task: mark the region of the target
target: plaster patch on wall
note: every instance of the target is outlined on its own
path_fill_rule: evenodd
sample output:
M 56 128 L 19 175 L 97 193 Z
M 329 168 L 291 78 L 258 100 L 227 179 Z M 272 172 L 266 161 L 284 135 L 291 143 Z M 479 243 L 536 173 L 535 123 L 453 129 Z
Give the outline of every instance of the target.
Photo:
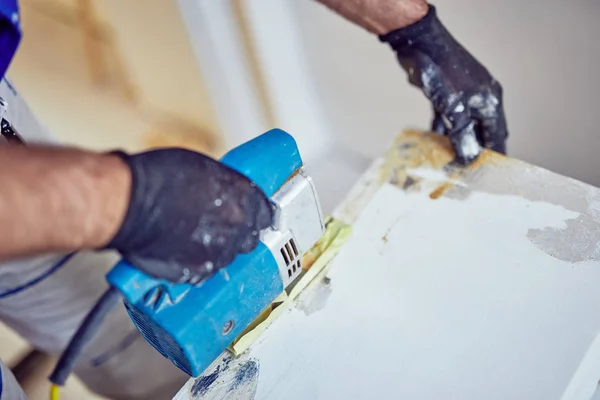
M 529 165 L 513 159 L 511 163 L 503 163 L 491 166 L 484 163 L 474 170 L 468 172 L 464 177 L 469 187 L 457 186 L 450 187 L 444 195 L 451 199 L 466 201 L 476 192 L 500 195 L 512 194 L 532 202 L 531 204 L 546 203 L 562 206 L 574 214 L 562 227 L 551 226 L 532 228 L 527 231 L 527 238 L 544 252 L 557 259 L 571 263 L 600 260 L 600 193 L 598 189 L 572 179 L 563 177 L 546 170 Z
M 588 192 L 585 197 L 588 205 L 588 212 L 591 217 L 596 221 L 600 222 L 600 192 L 597 188 L 589 187 Z
M 579 217 L 565 221 L 565 228 L 559 228 L 548 227 L 541 229 L 530 229 L 526 235 L 536 246 L 549 255 L 558 259 L 572 263 L 576 263 L 586 261 L 600 261 L 600 224 L 590 216 L 582 213 Z
M 563 206 L 576 212 L 588 212 L 593 199 L 596 199 L 596 205 L 597 214 L 593 217 L 600 222 L 600 191 L 596 188 L 570 178 L 558 175 L 550 171 L 513 159 L 508 162 L 491 164 L 487 163 L 480 163 L 477 168 L 465 171 L 463 178 L 469 188 L 454 187 L 449 190 L 445 197 L 463 200 L 467 199 L 473 192 L 481 192 L 504 195 L 511 194 L 533 201 L 540 201 Z

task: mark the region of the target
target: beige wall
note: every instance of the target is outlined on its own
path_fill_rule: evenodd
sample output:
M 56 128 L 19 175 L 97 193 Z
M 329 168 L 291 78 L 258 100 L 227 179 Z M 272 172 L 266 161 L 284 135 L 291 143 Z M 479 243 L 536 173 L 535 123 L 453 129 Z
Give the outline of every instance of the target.
M 212 106 L 189 40 L 188 34 L 181 17 L 177 2 L 160 0 L 101 0 L 95 2 L 99 18 L 109 25 L 114 34 L 116 43 L 128 68 L 128 72 L 133 78 L 141 101 L 148 107 L 160 111 L 170 112 L 182 119 L 203 126 L 212 131 L 217 131 L 218 127 L 212 110 Z
M 221 135 L 203 79 L 202 73 L 195 58 L 176 2 L 157 0 L 116 1 L 108 0 L 20 0 L 24 37 L 8 74 L 39 118 L 64 142 L 99 149 L 119 147 L 132 151 L 159 145 L 182 145 L 209 153 L 220 152 Z M 91 5 L 91 15 L 82 18 L 80 6 Z
M 597 121 L 600 110 L 600 77 L 600 3 L 596 0 L 438 0 L 436 4 L 442 19 L 454 35 L 485 63 L 504 85 L 506 108 L 511 136 L 509 150 L 511 155 L 548 168 L 554 171 L 600 186 L 600 134 Z M 399 69 L 391 52 L 375 38 L 339 18 L 314 2 L 305 0 L 295 2 L 312 69 L 318 82 L 318 87 L 335 134 L 348 146 L 360 154 L 370 157 L 377 155 L 398 131 L 408 126 L 427 128 L 430 115 L 429 107 L 421 94 L 407 85 L 404 72 Z

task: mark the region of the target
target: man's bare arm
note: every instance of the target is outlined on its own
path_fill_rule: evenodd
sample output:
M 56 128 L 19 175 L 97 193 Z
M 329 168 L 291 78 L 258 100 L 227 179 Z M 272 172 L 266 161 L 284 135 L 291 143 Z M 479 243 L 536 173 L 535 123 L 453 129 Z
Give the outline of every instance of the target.
M 428 4 L 426 0 L 317 0 L 350 21 L 377 35 L 384 35 L 394 30 L 402 28 L 412 24 L 420 20 L 427 14 L 428 8 Z
M 449 136 L 458 163 L 465 165 L 472 163 L 479 155 L 483 147 L 506 154 L 506 143 L 508 132 L 503 106 L 503 90 L 500 84 L 481 63 L 470 54 L 449 32 L 438 18 L 436 8 L 425 0 L 317 0 L 342 16 L 378 36 L 380 41 L 390 45 L 402 67 L 408 74 L 409 82 L 420 89 L 429 99 L 433 108 L 432 131 Z
M 49 252 L 64 252 L 103 248 L 117 250 L 133 265 L 150 275 L 175 282 L 199 283 L 230 263 L 238 254 L 252 251 L 258 244 L 259 232 L 272 224 L 273 211 L 269 200 L 259 187 L 242 174 L 205 155 L 180 148 L 159 149 L 136 154 L 103 154 L 68 148 L 0 145 L 0 260 Z
M 2 145 L 0 151 L 0 259 L 43 253 L 98 248 L 106 244 L 116 233 L 125 215 L 130 198 L 131 174 L 129 168 L 118 156 L 90 152 L 76 149 L 43 147 L 26 147 Z

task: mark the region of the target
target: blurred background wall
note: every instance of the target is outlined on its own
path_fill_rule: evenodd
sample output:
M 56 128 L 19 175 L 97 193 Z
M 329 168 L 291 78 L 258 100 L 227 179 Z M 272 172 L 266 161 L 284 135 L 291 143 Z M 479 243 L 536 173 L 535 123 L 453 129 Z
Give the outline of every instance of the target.
M 439 0 L 435 3 L 440 17 L 452 34 L 470 50 L 504 85 L 506 110 L 510 132 L 509 151 L 511 156 L 525 160 L 600 187 L 600 136 L 598 120 L 600 105 L 597 94 L 600 90 L 600 2 L 595 0 Z M 427 103 L 421 94 L 407 85 L 404 72 L 399 69 L 390 50 L 376 39 L 310 1 L 290 1 L 295 10 L 307 55 L 332 132 L 340 142 L 358 154 L 370 158 L 380 153 L 397 131 L 407 126 L 426 128 L 431 114 Z
M 133 151 L 156 145 L 184 143 L 199 150 L 211 152 L 219 147 L 220 133 L 201 71 L 192 50 L 187 30 L 183 24 L 176 2 L 156 0 L 143 1 L 95 0 L 20 0 L 23 38 L 16 57 L 10 67 L 8 76 L 39 117 L 61 141 L 98 149 L 105 149 L 117 146 Z
M 181 0 L 174 2 L 155 0 L 21 0 L 24 40 L 9 74 L 41 119 L 65 142 L 102 149 L 118 145 L 131 150 L 150 146 L 183 144 L 216 155 L 272 126 L 287 129 L 297 137 L 323 195 L 324 208 L 331 209 L 373 158 L 380 154 L 394 136 L 405 127 L 428 128 L 431 111 L 422 93 L 409 86 L 391 51 L 376 38 L 344 20 L 312 0 L 225 0 L 221 1 Z M 503 82 L 510 135 L 509 152 L 513 156 L 595 185 L 600 186 L 600 142 L 596 131 L 600 80 L 596 69 L 600 62 L 600 3 L 596 0 L 438 0 L 439 15 L 453 34 Z
M 62 142 L 100 150 L 119 147 L 134 151 L 156 146 L 184 146 L 218 156 L 230 147 L 273 127 L 285 128 L 297 137 L 327 213 L 331 210 L 370 163 L 403 128 L 428 129 L 431 111 L 422 94 L 409 86 L 391 51 L 374 37 L 309 0 L 20 0 L 25 37 L 8 75 L 35 112 Z M 600 139 L 596 120 L 600 114 L 598 67 L 600 63 L 600 6 L 599 0 L 437 0 L 440 17 L 454 35 L 504 84 L 506 110 L 510 131 L 509 154 L 600 187 Z M 0 358 L 15 364 L 28 346 L 0 326 Z M 76 386 L 64 398 L 92 398 L 84 393 Z M 34 386 L 29 389 L 33 399 L 46 391 Z
M 597 120 L 600 104 L 596 99 L 600 86 L 597 67 L 600 63 L 600 2 L 592 0 L 440 0 L 435 3 L 440 17 L 455 37 L 467 47 L 503 83 L 510 138 L 508 145 L 510 155 L 600 187 L 600 143 Z M 391 50 L 376 38 L 330 12 L 312 0 L 243 0 L 242 4 L 251 23 L 250 30 L 274 103 L 294 103 L 298 91 L 314 105 L 312 114 L 298 113 L 318 122 L 329 142 L 329 151 L 314 162 L 314 175 L 327 208 L 333 207 L 372 158 L 380 154 L 399 131 L 407 127 L 428 129 L 431 116 L 430 106 L 421 93 L 408 85 L 404 71 L 400 69 Z M 301 124 L 288 120 L 278 122 L 291 127 Z M 307 129 L 291 130 L 301 137 Z M 341 186 L 332 189 L 330 182 L 338 182 Z M 304 72 L 298 73 L 298 63 L 303 64 Z M 306 96 L 306 87 L 310 88 L 310 96 Z M 284 86 L 288 99 L 281 93 Z

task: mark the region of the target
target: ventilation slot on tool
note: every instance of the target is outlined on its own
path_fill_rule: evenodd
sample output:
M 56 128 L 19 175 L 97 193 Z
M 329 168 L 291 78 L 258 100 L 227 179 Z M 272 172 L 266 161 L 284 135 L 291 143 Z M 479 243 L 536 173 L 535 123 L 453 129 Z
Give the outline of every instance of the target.
M 298 249 L 293 239 L 290 239 L 285 245 L 281 247 L 280 251 L 287 267 L 288 278 L 291 278 L 301 272 L 301 262 L 299 258 L 299 254 Z
M 290 240 L 290 241 L 283 246 L 280 250 L 284 260 L 287 266 L 290 266 L 294 261 L 297 257 L 297 252 L 293 239 Z
M 301 264 L 300 260 L 298 260 L 289 267 L 288 268 L 288 277 L 290 277 L 290 278 L 294 275 L 295 275 L 301 271 Z
M 289 242 L 293 250 L 295 256 L 297 257 L 299 255 L 298 252 L 297 248 L 293 239 L 291 239 L 290 242 Z
M 169 333 L 143 313 L 127 302 L 125 302 L 125 306 L 134 323 L 138 328 L 143 337 L 160 353 L 167 358 L 188 375 L 192 375 L 192 366 L 184 351 Z
M 287 266 L 289 266 L 290 265 L 290 261 L 286 252 L 285 246 L 281 248 L 281 253 Z

